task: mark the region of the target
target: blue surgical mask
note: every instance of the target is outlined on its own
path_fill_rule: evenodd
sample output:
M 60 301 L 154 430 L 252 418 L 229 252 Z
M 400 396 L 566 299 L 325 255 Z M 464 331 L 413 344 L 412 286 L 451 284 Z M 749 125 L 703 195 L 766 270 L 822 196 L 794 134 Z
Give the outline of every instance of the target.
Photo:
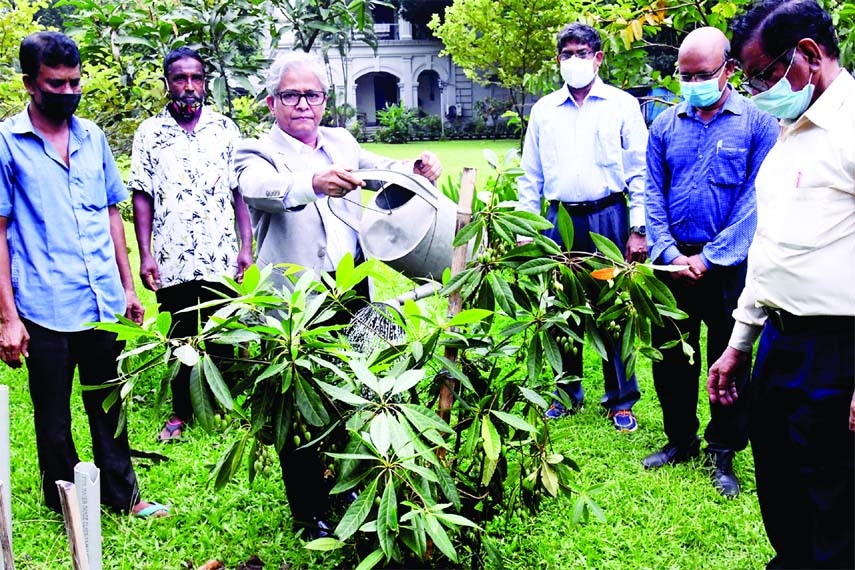
M 721 97 L 724 90 L 719 88 L 718 82 L 720 77 L 716 77 L 711 79 L 699 82 L 680 82 L 681 90 L 681 95 L 688 104 L 694 107 L 703 108 L 709 107 L 717 102 Z
M 787 75 L 793 63 L 792 59 L 783 77 L 768 90 L 752 96 L 752 100 L 758 108 L 780 119 L 795 119 L 802 115 L 809 106 L 812 99 L 815 87 L 811 82 L 812 72 L 809 77 L 807 85 L 799 91 L 793 91 Z

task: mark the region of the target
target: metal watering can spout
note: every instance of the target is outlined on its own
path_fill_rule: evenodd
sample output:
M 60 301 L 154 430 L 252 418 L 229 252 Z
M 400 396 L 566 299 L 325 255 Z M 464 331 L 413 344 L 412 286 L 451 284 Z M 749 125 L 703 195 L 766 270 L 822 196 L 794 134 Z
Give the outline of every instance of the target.
M 443 273 L 451 264 L 456 217 L 456 205 L 424 177 L 391 170 L 373 169 L 354 171 L 354 174 L 366 181 L 370 187 L 380 186 L 367 206 L 361 220 L 360 241 L 363 252 L 369 257 L 378 259 L 410 278 L 427 278 L 440 281 Z

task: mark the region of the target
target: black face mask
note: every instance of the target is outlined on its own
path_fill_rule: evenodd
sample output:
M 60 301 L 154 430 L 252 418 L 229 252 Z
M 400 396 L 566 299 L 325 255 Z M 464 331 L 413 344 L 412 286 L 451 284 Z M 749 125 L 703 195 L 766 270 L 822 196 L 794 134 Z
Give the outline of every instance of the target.
M 202 106 L 204 102 L 204 98 L 193 95 L 186 95 L 178 97 L 172 96 L 172 100 L 168 107 L 170 112 L 176 120 L 183 121 L 189 121 L 197 117 L 201 111 Z
M 81 94 L 56 93 L 44 91 L 39 89 L 41 96 L 41 103 L 36 103 L 38 110 L 46 117 L 51 120 L 59 122 L 70 119 L 75 112 L 81 99 Z

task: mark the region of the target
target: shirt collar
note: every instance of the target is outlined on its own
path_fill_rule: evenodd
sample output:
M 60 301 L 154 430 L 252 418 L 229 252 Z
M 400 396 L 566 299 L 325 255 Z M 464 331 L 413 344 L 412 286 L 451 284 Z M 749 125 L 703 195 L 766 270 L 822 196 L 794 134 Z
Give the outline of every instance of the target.
M 206 104 L 202 104 L 201 113 L 196 125 L 194 128 L 194 132 L 201 129 L 215 121 L 215 117 L 213 112 Z M 156 116 L 161 122 L 163 126 L 169 128 L 173 127 L 179 129 L 184 130 L 173 117 L 168 108 L 169 103 L 166 104 Z
M 747 102 L 745 97 L 740 94 L 728 83 L 726 88 L 730 90 L 730 94 L 725 102 L 715 115 L 717 116 L 726 112 L 736 115 L 742 115 L 745 111 L 745 107 Z M 680 101 L 677 112 L 679 116 L 690 116 L 694 117 L 698 112 L 685 101 Z
M 314 152 L 322 149 L 324 145 L 325 140 L 322 129 L 319 126 L 317 134 L 317 143 L 315 148 L 310 147 L 297 139 L 280 128 L 278 124 L 274 122 L 272 130 L 291 151 L 298 153 L 303 153 Z
M 31 133 L 41 137 L 41 134 L 34 128 L 28 111 L 29 105 L 21 112 L 9 119 L 10 131 L 14 134 L 22 135 Z M 82 140 L 88 137 L 89 133 L 87 128 L 76 116 L 72 116 L 70 123 L 70 132 L 77 140 Z
M 591 98 L 608 99 L 614 97 L 614 91 L 608 88 L 608 86 L 597 75 L 585 100 Z M 572 100 L 572 96 L 566 83 L 564 83 L 559 91 L 557 91 L 558 96 L 556 100 L 556 106 L 560 106 L 569 100 Z
M 846 70 L 841 68 L 840 73 L 828 87 L 806 111 L 803 115 L 792 123 L 796 123 L 807 119 L 819 127 L 827 130 L 833 127 L 835 123 L 839 121 L 839 114 L 840 110 L 855 91 L 855 80 Z

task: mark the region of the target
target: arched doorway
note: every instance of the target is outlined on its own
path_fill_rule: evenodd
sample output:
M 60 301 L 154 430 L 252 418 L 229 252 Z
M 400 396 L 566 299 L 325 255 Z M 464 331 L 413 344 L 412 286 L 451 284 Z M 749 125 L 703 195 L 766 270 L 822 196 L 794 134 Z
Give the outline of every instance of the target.
M 437 72 L 433 70 L 427 70 L 421 72 L 418 76 L 418 107 L 420 112 L 426 115 L 434 115 L 442 117 L 442 111 L 443 105 L 441 84 L 439 76 Z
M 363 115 L 365 124 L 369 126 L 377 125 L 376 111 L 384 109 L 388 105 L 396 105 L 399 100 L 399 93 L 398 78 L 388 72 L 377 72 L 364 75 L 356 80 L 356 101 L 358 112 Z

